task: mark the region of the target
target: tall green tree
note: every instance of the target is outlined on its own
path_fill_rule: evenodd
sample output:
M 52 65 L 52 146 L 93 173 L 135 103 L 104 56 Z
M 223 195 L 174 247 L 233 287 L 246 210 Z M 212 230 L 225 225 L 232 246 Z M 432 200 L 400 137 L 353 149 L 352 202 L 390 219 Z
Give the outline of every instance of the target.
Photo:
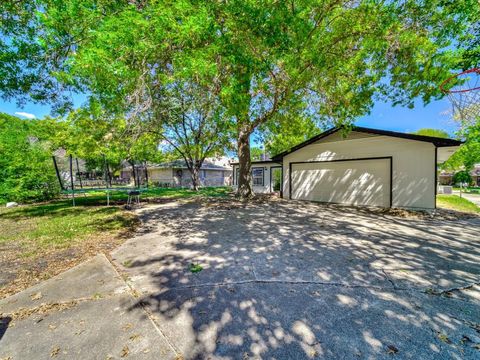
M 200 185 L 200 170 L 206 158 L 217 154 L 221 154 L 229 147 L 231 126 L 229 119 L 225 117 L 225 111 L 211 86 L 202 86 L 190 80 L 179 79 L 153 92 L 154 100 L 150 110 L 143 113 L 140 117 L 140 131 L 147 129 L 164 141 L 163 150 L 171 153 L 177 158 L 179 157 L 184 160 L 191 177 L 193 190 L 197 191 Z
M 235 122 L 237 149 L 240 164 L 238 194 L 244 198 L 252 195 L 250 172 L 250 135 L 260 126 L 276 120 L 276 115 L 286 113 L 301 105 L 315 118 L 339 124 L 347 124 L 370 110 L 375 99 L 389 100 L 394 104 L 413 106 L 415 98 L 420 97 L 426 102 L 442 96 L 437 85 L 449 75 L 449 70 L 461 67 L 465 48 L 471 46 L 470 32 L 480 13 L 480 6 L 477 0 L 386 1 L 380 0 L 351 1 L 343 0 L 245 1 L 241 0 L 200 2 L 191 0 L 142 2 L 97 0 L 25 0 L 5 10 L 9 19 L 21 18 L 24 28 L 9 20 L 3 32 L 10 39 L 1 44 L 4 56 L 3 69 L 13 66 L 16 59 L 21 58 L 23 62 L 17 69 L 20 75 L 5 71 L 6 79 L 0 88 L 7 96 L 17 96 L 16 87 L 31 92 L 41 83 L 37 99 L 55 98 L 56 85 L 88 91 L 106 106 L 135 114 L 150 108 L 152 98 L 150 93 L 174 76 L 193 77 L 196 81 L 215 85 L 226 114 Z M 38 63 L 28 64 L 29 43 L 35 43 Z M 37 69 L 45 80 L 37 79 Z
M 465 142 L 447 161 L 444 165 L 444 168 L 454 170 L 464 170 L 468 172 L 472 170 L 475 164 L 480 163 L 480 119 L 469 121 L 460 121 L 460 129 L 458 132 L 458 136 L 464 140 Z
M 37 120 L 24 120 L 0 112 L 0 202 L 13 201 L 19 202 L 51 199 L 58 195 L 59 188 L 52 161 L 49 142 L 41 138 L 37 132 Z
M 472 180 L 472 178 L 469 172 L 465 170 L 458 171 L 460 172 L 455 173 L 452 179 L 453 184 L 463 184 L 467 184 L 468 187 L 471 184 Z

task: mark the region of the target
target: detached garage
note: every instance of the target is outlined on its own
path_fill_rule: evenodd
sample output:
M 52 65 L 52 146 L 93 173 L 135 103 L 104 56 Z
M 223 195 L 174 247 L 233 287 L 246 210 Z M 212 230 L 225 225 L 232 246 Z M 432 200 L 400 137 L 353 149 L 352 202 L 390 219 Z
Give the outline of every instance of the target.
M 274 157 L 273 161 L 282 165 L 283 171 L 283 197 L 289 199 L 314 201 L 369 206 L 414 208 L 429 209 L 435 208 L 436 204 L 437 164 L 446 161 L 460 146 L 462 142 L 455 140 L 408 134 L 360 127 L 356 127 L 345 136 L 340 128 L 331 129 L 289 150 Z

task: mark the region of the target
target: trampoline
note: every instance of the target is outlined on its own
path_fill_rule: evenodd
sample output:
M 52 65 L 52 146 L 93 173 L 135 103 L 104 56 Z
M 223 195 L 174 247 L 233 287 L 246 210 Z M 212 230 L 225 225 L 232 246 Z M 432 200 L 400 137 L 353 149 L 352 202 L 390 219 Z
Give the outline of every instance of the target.
M 115 181 L 113 177 L 105 157 L 103 157 L 103 168 L 101 169 L 102 177 L 100 178 L 96 177 L 87 179 L 82 179 L 82 175 L 81 166 L 78 157 L 74 159 L 72 155 L 68 155 L 68 159 L 58 155 L 53 155 L 52 158 L 62 194 L 72 198 L 72 206 L 75 206 L 75 196 L 82 194 L 85 196 L 90 193 L 105 193 L 107 200 L 107 206 L 110 206 L 111 193 L 125 193 L 127 196 L 127 206 L 140 203 L 140 194 L 148 190 L 148 172 L 145 162 L 142 167 L 133 165 L 134 186 L 112 186 L 113 182 L 124 184 L 124 181 Z M 84 167 L 85 161 L 80 159 L 80 162 Z M 91 171 L 97 175 L 99 171 Z M 97 186 L 87 186 L 93 184 Z

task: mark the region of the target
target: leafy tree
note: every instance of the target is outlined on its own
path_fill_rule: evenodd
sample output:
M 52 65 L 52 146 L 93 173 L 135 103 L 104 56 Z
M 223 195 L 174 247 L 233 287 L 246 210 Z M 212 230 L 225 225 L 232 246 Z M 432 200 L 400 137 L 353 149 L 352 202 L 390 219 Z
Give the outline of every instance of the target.
M 182 157 L 190 173 L 193 190 L 197 191 L 200 185 L 200 170 L 204 161 L 207 157 L 222 153 L 229 144 L 230 125 L 228 119 L 225 119 L 224 111 L 211 87 L 198 84 L 188 80 L 178 79 L 164 87 L 160 87 L 156 92 L 152 91 L 154 102 L 151 107 L 151 111 L 143 113 L 139 118 L 146 117 L 139 131 L 148 129 L 164 141 L 163 150 L 174 154 L 175 158 Z
M 324 126 L 318 124 L 315 120 L 310 117 L 300 114 L 288 112 L 288 113 L 277 115 L 275 121 L 271 121 L 262 126 L 261 129 L 264 140 L 267 150 L 270 154 L 275 155 L 287 150 L 312 137 L 319 134 Z
M 412 133 L 413 134 L 427 136 L 443 138 L 450 138 L 450 136 L 446 131 L 439 129 L 426 128 L 422 128 Z
M 4 99 L 16 99 L 19 104 L 23 104 L 27 101 L 32 101 L 53 105 L 55 111 L 63 112 L 73 106 L 69 91 L 79 90 L 79 86 L 68 83 L 65 78 L 60 76 L 61 72 L 68 72 L 68 64 L 64 61 L 68 52 L 73 50 L 73 37 L 67 32 L 59 34 L 58 43 L 49 47 L 46 42 L 49 36 L 47 27 L 40 24 L 48 21 L 45 10 L 56 2 L 31 0 L 13 1 L 0 1 L 0 93 Z M 61 22 L 59 9 L 57 9 L 55 18 Z M 65 45 L 59 46 L 60 42 Z
M 444 168 L 455 170 L 462 169 L 468 172 L 472 170 L 475 164 L 480 163 L 480 119 L 475 121 L 466 121 L 460 122 L 460 129 L 458 132 L 458 136 L 464 139 L 465 143 L 450 157 L 444 165 Z
M 38 99 L 55 98 L 57 84 L 79 90 L 87 90 L 105 106 L 114 109 L 130 107 L 135 114 L 151 106 L 150 92 L 155 90 L 173 74 L 193 78 L 202 83 L 214 84 L 226 114 L 235 122 L 238 154 L 240 164 L 238 194 L 243 197 L 252 197 L 250 173 L 250 136 L 259 126 L 276 121 L 277 115 L 291 112 L 291 108 L 301 106 L 315 118 L 340 124 L 348 124 L 371 109 L 374 97 L 413 107 L 414 99 L 420 96 L 426 102 L 442 96 L 437 85 L 449 75 L 450 70 L 461 66 L 463 48 L 470 46 L 468 35 L 480 11 L 480 6 L 477 0 L 388 1 L 319 0 L 315 1 L 254 1 L 202 2 L 187 0 L 172 2 L 154 1 L 150 2 L 75 0 L 62 1 L 46 0 L 25 0 L 11 7 L 3 7 L 8 19 L 20 19 L 24 26 L 17 26 L 13 20 L 6 23 L 3 32 L 11 41 L 1 42 L 6 79 L 0 88 L 8 97 L 31 91 Z M 40 65 L 28 63 L 28 46 L 37 43 Z M 8 68 L 14 66 L 17 59 L 22 59 L 17 75 Z M 32 92 L 36 85 L 42 91 Z M 35 74 L 39 68 L 41 80 Z
M 472 181 L 472 179 L 468 171 L 463 170 L 454 174 L 453 179 L 452 179 L 454 184 L 458 184 L 462 183 L 470 184 Z
M 0 202 L 11 201 L 16 201 L 20 202 L 38 200 L 47 200 L 53 198 L 58 195 L 59 191 L 58 183 L 54 169 L 49 144 L 38 136 L 36 129 L 37 121 L 33 120 L 23 120 L 16 117 L 0 113 Z
M 258 161 L 262 159 L 262 157 L 265 153 L 264 149 L 261 147 L 252 147 L 251 150 L 251 160 L 254 161 Z
M 464 169 L 469 171 L 472 170 L 475 164 L 480 163 L 480 142 L 476 141 L 468 141 L 459 148 L 447 161 L 444 165 L 444 169 L 451 169 L 453 170 Z
M 42 62 L 42 70 L 51 72 L 40 76 L 53 79 L 49 84 L 41 82 L 45 92 L 42 101 L 53 101 L 57 81 L 70 90 L 89 91 L 91 104 L 88 109 L 83 109 L 75 127 L 84 135 L 68 137 L 78 139 L 78 144 L 72 143 L 66 147 L 85 156 L 98 157 L 99 153 L 108 153 L 107 158 L 126 155 L 127 160 L 138 156 L 138 148 L 132 147 L 132 151 L 123 147 L 118 148 L 113 140 L 105 141 L 105 126 L 118 128 L 129 133 L 127 138 L 146 141 L 149 137 L 162 138 L 167 145 L 163 148 L 184 158 L 192 176 L 193 187 L 197 190 L 199 170 L 206 156 L 221 152 L 227 146 L 228 128 L 229 124 L 218 100 L 218 86 L 210 81 L 199 82 L 198 71 L 193 74 L 191 68 L 172 74 L 172 59 L 169 44 L 176 37 L 180 41 L 191 40 L 186 32 L 178 33 L 177 18 L 185 9 L 186 1 L 171 5 L 160 3 L 149 6 L 134 6 L 129 1 L 83 1 L 71 0 L 66 2 L 50 1 L 36 1 L 38 13 L 35 18 L 28 15 L 34 3 L 27 1 L 24 6 L 7 7 L 7 11 L 21 17 L 29 28 L 45 35 L 37 40 L 31 31 L 24 31 L 21 27 L 7 26 L 3 33 L 25 45 L 35 40 L 41 44 L 39 51 L 45 58 L 55 57 L 55 66 L 47 61 Z M 30 80 L 24 86 L 30 90 L 41 80 L 36 78 L 37 67 L 19 67 L 15 80 L 23 81 L 27 76 Z M 11 59 L 22 58 L 23 52 L 16 46 L 4 46 Z M 22 96 L 6 85 L 3 89 L 4 96 Z M 60 110 L 69 106 L 68 99 L 57 99 Z M 103 121 L 98 115 L 99 111 L 109 114 L 109 121 Z M 181 57 L 181 53 L 183 46 L 179 46 L 176 56 Z M 189 64 L 203 69 L 206 64 Z M 121 119 L 128 119 L 124 125 Z M 73 117 L 78 118 L 76 111 Z
M 464 43 L 462 55 L 462 60 L 460 65 L 463 70 L 478 67 L 480 66 L 480 13 L 472 9 L 471 15 L 472 17 L 471 25 L 470 29 L 461 40 Z
M 47 118 L 39 122 L 44 137 L 50 140 L 54 149 L 65 149 L 67 153 L 85 160 L 87 165 L 91 169 L 104 169 L 105 163 L 109 171 L 109 177 L 124 166 L 124 160 L 130 163 L 132 167 L 137 163 L 142 163 L 148 161 L 156 162 L 162 160 L 162 155 L 158 148 L 160 139 L 153 134 L 143 132 L 139 134 L 129 126 L 124 117 L 109 114 L 97 104 L 91 103 L 89 107 L 84 107 L 71 112 L 66 118 Z M 136 176 L 134 180 L 136 185 Z

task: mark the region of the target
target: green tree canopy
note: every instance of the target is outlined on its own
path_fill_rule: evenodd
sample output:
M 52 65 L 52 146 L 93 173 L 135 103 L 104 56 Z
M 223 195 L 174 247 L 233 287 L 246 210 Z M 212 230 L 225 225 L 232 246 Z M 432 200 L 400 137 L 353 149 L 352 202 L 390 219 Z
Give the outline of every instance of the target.
M 130 165 L 147 162 L 160 162 L 165 157 L 159 149 L 160 138 L 154 134 L 145 132 L 139 133 L 129 125 L 124 117 L 108 114 L 103 108 L 92 102 L 89 107 L 83 107 L 69 113 L 68 117 L 48 118 L 38 121 L 37 132 L 44 138 L 50 141 L 52 150 L 64 149 L 67 154 L 85 160 L 88 169 L 103 171 L 106 163 L 110 174 L 120 171 L 125 165 L 125 159 Z
M 0 112 L 0 202 L 11 201 L 20 202 L 38 200 L 48 200 L 59 194 L 59 187 L 54 170 L 49 143 L 40 137 L 37 131 L 37 120 L 24 120 Z
M 263 147 L 252 147 L 251 150 L 251 160 L 253 161 L 257 161 L 261 160 L 262 156 L 265 154 L 264 149 Z
M 151 108 L 153 96 L 172 78 L 185 77 L 194 79 L 197 83 L 214 85 L 226 113 L 235 123 L 240 170 L 238 192 L 246 198 L 252 194 L 250 174 L 250 135 L 260 126 L 276 120 L 276 115 L 291 112 L 292 107 L 302 106 L 304 111 L 319 121 L 347 124 L 370 110 L 375 99 L 387 100 L 393 103 L 413 107 L 415 98 L 420 97 L 426 102 L 442 96 L 437 85 L 448 76 L 451 70 L 462 67 L 472 44 L 471 32 L 480 12 L 480 6 L 477 0 L 385 1 L 340 1 L 336 0 L 254 1 L 200 2 L 191 0 L 142 2 L 95 0 L 28 0 L 2 6 L 3 22 L 1 51 L 0 90 L 6 96 L 19 96 L 27 93 L 39 100 L 49 99 L 61 102 L 60 94 L 67 88 L 88 92 L 110 110 L 137 114 Z
M 472 182 L 472 178 L 468 171 L 463 170 L 454 174 L 452 180 L 454 184 L 466 183 L 468 185 Z
M 426 128 L 422 128 L 412 133 L 412 134 L 428 136 L 434 137 L 445 138 L 450 138 L 450 135 L 445 131 L 440 129 Z
M 462 169 L 466 171 L 472 170 L 475 164 L 480 163 L 480 119 L 477 120 L 460 123 L 460 129 L 458 132 L 458 136 L 464 139 L 465 143 L 447 160 L 443 167 L 447 169 L 456 170 Z
M 315 120 L 310 117 L 303 116 L 295 112 L 290 112 L 277 115 L 275 121 L 270 121 L 261 127 L 261 131 L 268 153 L 273 156 L 289 149 L 314 136 L 319 134 L 325 126 L 323 125 L 319 125 Z

